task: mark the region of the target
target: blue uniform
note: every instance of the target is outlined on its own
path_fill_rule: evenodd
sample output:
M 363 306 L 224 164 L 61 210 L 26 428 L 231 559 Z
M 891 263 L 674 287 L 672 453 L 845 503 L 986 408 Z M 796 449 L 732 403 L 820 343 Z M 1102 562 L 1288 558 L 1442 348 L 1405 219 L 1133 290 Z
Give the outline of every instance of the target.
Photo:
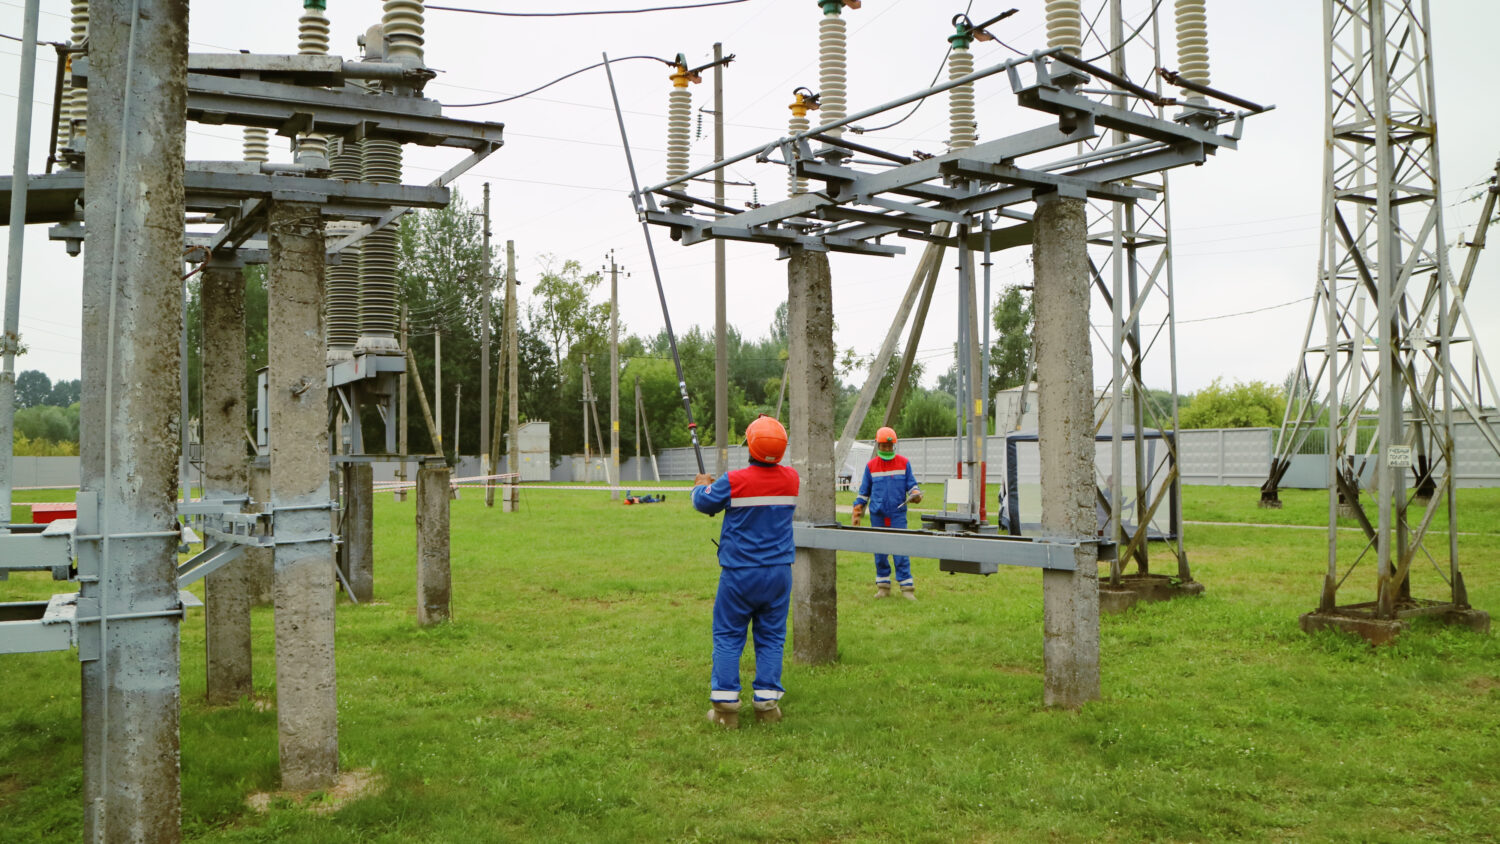
M 866 465 L 855 501 L 856 505 L 867 504 L 871 526 L 907 528 L 907 495 L 918 486 L 907 457 L 896 455 L 889 461 L 876 455 Z M 900 585 L 904 587 L 913 585 L 909 556 L 895 555 L 895 574 Z M 892 571 L 886 554 L 876 553 L 874 557 L 878 584 L 890 584 Z
M 725 511 L 718 553 L 721 570 L 713 617 L 714 646 L 711 683 L 711 701 L 738 701 L 740 691 L 739 664 L 746 640 L 747 628 L 753 621 L 756 658 L 754 697 L 757 701 L 778 701 L 785 691 L 780 683 L 792 580 L 791 568 L 794 558 L 792 522 L 800 481 L 795 469 L 752 461 L 752 466 L 720 476 L 712 485 L 695 487 L 692 498 L 695 509 L 709 515 Z

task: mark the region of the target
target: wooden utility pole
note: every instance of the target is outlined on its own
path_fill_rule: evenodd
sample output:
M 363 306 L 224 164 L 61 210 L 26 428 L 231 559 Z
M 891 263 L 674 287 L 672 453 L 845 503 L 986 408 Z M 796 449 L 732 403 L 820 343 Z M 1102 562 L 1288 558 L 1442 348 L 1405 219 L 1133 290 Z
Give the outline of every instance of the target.
M 489 436 L 489 452 L 494 458 L 494 463 L 497 467 L 502 450 L 501 438 L 503 413 L 502 409 L 505 390 L 508 355 L 505 338 L 502 334 L 500 345 L 500 353 L 497 371 L 495 399 L 492 430 L 482 433 Z M 494 507 L 494 487 L 492 481 L 486 480 L 485 484 L 486 490 L 485 498 L 487 507 Z M 486 474 L 497 474 L 499 472 L 491 471 Z M 510 471 L 515 471 L 513 466 Z
M 612 250 L 610 256 L 610 273 L 611 277 L 610 320 L 610 450 L 612 471 L 610 481 L 614 488 L 611 493 L 611 498 L 617 501 L 620 497 L 619 420 L 618 281 L 619 269 Z
M 726 247 L 724 238 L 715 238 L 715 331 L 716 343 L 714 439 L 717 453 L 716 475 L 723 475 L 728 469 L 728 449 L 731 437 L 728 412 L 728 370 L 726 292 Z M 713 48 L 714 56 L 714 162 L 722 161 L 724 156 L 724 125 L 723 44 L 715 43 Z M 721 208 L 725 205 L 724 168 L 714 170 L 715 201 Z
M 581 382 L 582 386 L 581 399 L 583 422 L 583 442 L 585 463 L 584 482 L 588 482 L 589 464 L 591 460 L 591 454 L 589 432 L 589 412 L 592 399 L 587 355 L 582 355 L 582 363 Z
M 641 442 L 642 418 L 640 396 L 640 377 L 635 376 L 635 392 L 636 396 L 635 409 L 635 427 L 634 431 L 635 449 L 635 457 L 637 465 L 637 482 L 643 481 L 643 468 L 641 462 Z
M 518 473 L 520 468 L 518 436 L 519 413 L 518 394 L 519 381 L 518 352 L 518 312 L 517 305 L 514 242 L 507 240 L 506 296 L 505 313 L 506 318 L 508 371 L 507 379 L 508 413 L 507 425 L 510 435 L 508 454 L 509 472 Z M 519 477 L 513 479 L 506 496 L 503 512 L 515 512 L 519 501 Z
M 490 185 L 487 181 L 483 187 L 483 267 L 480 281 L 482 291 L 480 401 L 480 462 L 481 474 L 487 477 L 491 474 L 491 451 L 489 447 L 490 391 L 491 318 L 492 278 L 490 211 Z M 486 480 L 486 503 L 492 503 L 492 495 Z
M 457 386 L 453 413 L 454 417 L 454 436 L 453 440 L 455 451 L 455 461 L 461 457 L 460 446 L 461 414 L 461 403 L 462 383 L 460 382 Z

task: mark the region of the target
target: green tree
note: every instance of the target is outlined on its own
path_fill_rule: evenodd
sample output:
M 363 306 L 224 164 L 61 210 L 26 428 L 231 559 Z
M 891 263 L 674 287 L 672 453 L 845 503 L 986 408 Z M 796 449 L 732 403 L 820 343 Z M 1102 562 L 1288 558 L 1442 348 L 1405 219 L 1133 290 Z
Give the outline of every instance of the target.
M 909 392 L 904 401 L 897 430 L 902 438 L 952 436 L 956 425 L 956 405 L 953 395 L 941 391 L 918 388 Z
M 1271 427 L 1280 423 L 1286 406 L 1286 397 L 1282 387 L 1259 381 L 1239 382 L 1226 388 L 1221 378 L 1216 378 L 1210 386 L 1194 394 L 1190 403 L 1179 413 L 1182 428 L 1216 428 Z
M 52 382 L 46 374 L 37 370 L 25 370 L 16 375 L 15 388 L 15 400 L 17 408 L 28 408 L 46 404 L 52 388 Z
M 77 379 L 71 380 L 61 380 L 54 383 L 45 403 L 52 406 L 61 407 L 67 407 L 81 400 L 81 381 Z
M 1030 289 L 1012 285 L 1003 291 L 992 313 L 992 323 L 996 334 L 990 351 L 990 394 L 1022 385 L 1026 379 L 1029 359 L 1033 343 L 1033 313 Z

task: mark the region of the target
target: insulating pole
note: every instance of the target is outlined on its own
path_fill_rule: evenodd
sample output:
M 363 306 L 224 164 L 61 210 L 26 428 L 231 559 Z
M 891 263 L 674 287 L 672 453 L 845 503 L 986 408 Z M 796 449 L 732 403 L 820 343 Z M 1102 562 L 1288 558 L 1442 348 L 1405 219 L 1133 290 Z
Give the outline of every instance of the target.
M 716 475 L 721 475 L 728 470 L 728 449 L 731 438 L 728 409 L 728 367 L 726 293 L 727 286 L 726 259 L 726 245 L 723 238 L 715 238 L 715 334 L 716 342 L 714 435 L 717 455 Z M 715 61 L 713 83 L 714 109 L 714 161 L 722 161 L 724 154 L 724 113 L 723 58 L 722 43 L 715 43 L 713 48 Z M 725 200 L 724 169 L 715 169 L 714 182 L 715 203 L 722 207 Z
M 39 6 L 39 0 L 27 0 L 24 13 L 13 159 L 4 320 L 4 334 L 0 344 L 3 349 L 3 368 L 0 372 L 0 532 L 6 532 L 11 521 L 15 395 L 15 356 L 19 343 L 19 313 L 22 272 L 32 119 Z

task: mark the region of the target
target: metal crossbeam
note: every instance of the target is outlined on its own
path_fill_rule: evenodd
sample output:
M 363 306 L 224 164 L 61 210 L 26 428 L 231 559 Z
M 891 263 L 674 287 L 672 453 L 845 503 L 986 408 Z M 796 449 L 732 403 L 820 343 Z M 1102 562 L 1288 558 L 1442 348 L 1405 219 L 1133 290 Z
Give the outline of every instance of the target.
M 1100 561 L 1113 559 L 1115 544 L 1100 540 L 1071 541 L 1044 538 L 867 527 L 849 527 L 837 523 L 821 524 L 799 522 L 794 524 L 794 545 L 799 548 L 837 550 L 868 553 L 881 553 L 979 564 L 975 573 L 992 573 L 999 566 L 1013 566 L 1065 571 L 1076 570 L 1076 552 L 1082 547 L 1096 547 Z

